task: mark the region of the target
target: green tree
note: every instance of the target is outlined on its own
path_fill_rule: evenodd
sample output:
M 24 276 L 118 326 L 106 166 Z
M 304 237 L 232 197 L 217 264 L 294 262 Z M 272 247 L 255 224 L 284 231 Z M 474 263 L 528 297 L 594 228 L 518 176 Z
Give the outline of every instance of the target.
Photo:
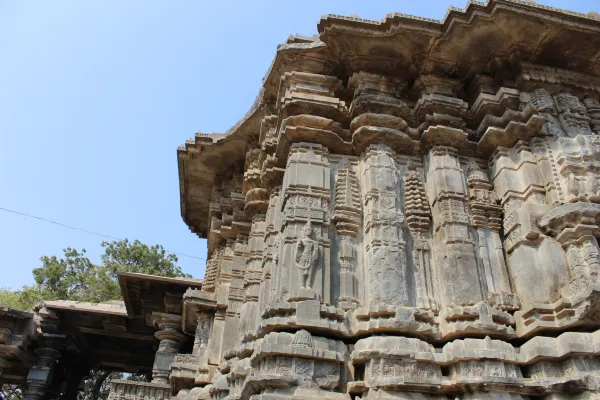
M 24 286 L 18 290 L 12 290 L 8 288 L 0 288 L 0 306 L 4 306 L 23 311 L 30 310 L 43 299 L 41 292 L 36 286 Z
M 178 259 L 176 255 L 167 253 L 161 245 L 148 246 L 137 240 L 131 242 L 126 239 L 101 243 L 104 249 L 100 264 L 94 264 L 86 255 L 85 249 L 80 251 L 71 248 L 63 249 L 64 257 L 44 256 L 40 258 L 42 265 L 33 270 L 34 285 L 15 290 L 0 288 L 0 305 L 22 310 L 30 310 L 42 300 L 67 300 L 97 302 L 122 299 L 117 277 L 120 272 L 131 272 L 170 277 L 191 277 L 191 275 L 185 274 L 177 264 Z M 108 379 L 124 377 L 122 374 L 93 369 L 83 383 L 79 399 L 88 399 L 107 398 Z M 12 385 L 9 389 L 5 384 L 0 390 L 0 395 L 11 389 L 12 399 L 15 394 Z M 140 376 L 130 375 L 130 379 L 141 380 Z
M 175 277 L 189 277 L 190 275 L 184 274 L 177 264 L 178 259 L 176 255 L 167 253 L 161 245 L 149 246 L 137 240 L 131 242 L 126 239 L 109 242 L 101 242 L 105 252 L 101 255 L 101 265 L 94 265 L 86 255 L 85 249 L 80 252 L 75 249 L 69 248 L 65 249 L 63 258 L 45 256 L 41 257 L 42 266 L 33 270 L 36 288 L 45 299 L 53 299 L 98 302 L 121 299 L 120 289 L 117 280 L 118 274 L 122 272 L 133 272 L 153 275 Z

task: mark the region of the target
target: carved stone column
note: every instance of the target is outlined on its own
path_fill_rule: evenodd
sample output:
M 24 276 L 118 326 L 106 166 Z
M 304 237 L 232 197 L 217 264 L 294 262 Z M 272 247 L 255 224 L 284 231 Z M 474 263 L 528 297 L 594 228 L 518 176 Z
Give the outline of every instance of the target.
M 282 189 L 284 213 L 283 234 L 279 252 L 279 272 L 277 281 L 276 296 L 279 301 L 319 300 L 326 304 L 331 303 L 331 285 L 329 223 L 330 171 L 327 148 L 317 144 L 303 143 L 296 143 L 291 146 Z
M 246 332 L 241 324 L 242 318 L 242 309 L 244 305 L 245 297 L 245 278 L 247 269 L 248 249 L 248 235 L 238 234 L 233 247 L 233 256 L 231 266 L 232 275 L 231 282 L 228 293 L 228 300 L 227 313 L 231 315 L 233 319 L 233 323 L 235 327 L 235 331 L 227 333 L 235 340 L 227 342 L 232 347 L 223 347 L 224 352 L 234 349 L 237 344 L 243 337 Z
M 213 324 L 213 328 L 211 332 L 211 336 L 215 337 L 215 327 L 222 323 L 221 330 L 228 333 L 224 336 L 208 350 L 211 357 L 220 357 L 221 350 L 225 351 L 235 348 L 239 342 L 239 318 L 240 308 L 243 302 L 243 272 L 237 262 L 241 259 L 240 252 L 240 247 L 246 247 L 238 240 L 231 239 L 227 241 L 223 256 L 223 269 L 228 270 L 229 282 L 225 283 L 222 288 L 222 296 L 218 296 L 217 301 L 225 309 L 222 321 L 215 318 Z M 217 346 L 219 347 L 218 353 L 213 348 Z
M 333 220 L 338 236 L 338 244 L 337 248 L 339 267 L 339 281 L 338 306 L 346 310 L 357 308 L 360 304 L 359 298 L 360 294 L 359 282 L 356 238 L 361 225 L 362 209 L 358 179 L 349 161 L 344 159 L 343 164 L 337 172 L 335 180 L 335 200 Z
M 247 334 L 253 334 L 257 327 L 259 319 L 259 306 L 258 302 L 262 275 L 262 266 L 263 250 L 265 246 L 264 238 L 265 232 L 265 214 L 257 214 L 253 216 L 248 242 L 248 254 L 244 279 L 244 303 L 241 308 L 241 312 L 240 329 L 242 337 Z
M 271 301 L 272 293 L 272 280 L 275 273 L 274 267 L 275 263 L 274 257 L 278 248 L 278 244 L 280 233 L 281 222 L 280 205 L 280 189 L 279 185 L 272 190 L 267 211 L 265 218 L 265 222 L 264 243 L 262 265 L 262 276 L 260 285 L 259 308 L 258 316 L 260 317 L 262 313 Z
M 364 156 L 364 185 L 363 190 L 364 208 L 365 282 L 366 289 L 365 294 L 369 305 L 409 306 L 413 305 L 409 290 L 409 281 L 407 271 L 406 244 L 402 224 L 404 220 L 399 199 L 399 178 L 392 151 L 387 145 L 370 145 Z
M 429 166 L 427 176 L 427 185 L 430 204 L 432 209 L 434 226 L 434 250 L 438 273 L 440 289 L 440 299 L 443 307 L 466 306 L 473 305 L 484 300 L 480 276 L 476 259 L 474 241 L 469 231 L 470 223 L 466 199 L 466 191 L 463 174 L 456 151 L 451 147 L 436 146 L 429 153 Z
M 479 252 L 480 259 L 483 265 L 483 276 L 489 304 L 494 307 L 501 309 L 514 310 L 518 308 L 518 301 L 512 293 L 500 235 L 502 207 L 498 204 L 496 195 L 493 191 L 487 175 L 476 162 L 472 162 L 468 167 L 467 181 L 469 188 L 469 202 L 473 225 L 477 228 Z
M 431 251 L 430 247 L 431 233 L 431 212 L 422 179 L 420 173 L 415 170 L 411 170 L 406 178 L 405 187 L 406 209 L 406 217 L 409 229 L 413 239 L 412 251 L 413 259 L 413 263 L 417 269 L 415 277 L 416 285 L 417 307 L 438 311 L 436 296 L 437 286 L 437 271 L 431 266 Z
M 54 363 L 60 358 L 65 339 L 65 335 L 51 334 L 40 334 L 38 342 L 38 346 L 34 353 L 38 356 L 38 360 L 35 366 L 30 369 L 27 378 L 27 387 L 24 398 L 27 400 L 42 400 L 47 394 L 47 390 L 50 386 L 52 382 L 54 373 Z
M 180 332 L 181 328 L 181 316 L 172 314 L 158 313 L 152 313 L 153 324 L 160 330 L 153 335 L 160 340 L 158 351 L 156 353 L 152 373 L 152 383 L 163 384 L 168 384 L 170 366 L 179 351 L 181 345 L 185 340 L 185 336 Z

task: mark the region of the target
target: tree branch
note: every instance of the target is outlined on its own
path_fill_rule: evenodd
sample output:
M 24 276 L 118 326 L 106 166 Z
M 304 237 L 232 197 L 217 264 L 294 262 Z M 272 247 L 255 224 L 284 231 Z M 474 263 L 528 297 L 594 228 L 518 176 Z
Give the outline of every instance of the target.
M 92 400 L 97 400 L 99 399 L 101 387 L 104 382 L 108 377 L 111 373 L 107 371 L 102 371 L 97 377 L 94 384 L 92 395 Z

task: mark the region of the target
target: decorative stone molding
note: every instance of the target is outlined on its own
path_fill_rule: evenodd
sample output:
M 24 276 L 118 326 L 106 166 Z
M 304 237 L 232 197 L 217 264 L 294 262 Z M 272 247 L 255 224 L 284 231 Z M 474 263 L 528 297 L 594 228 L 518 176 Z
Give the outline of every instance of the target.
M 171 398 L 171 389 L 169 385 L 165 384 L 152 383 L 123 380 L 111 380 L 111 387 L 108 399 L 111 400 L 136 400 L 140 399 L 163 400 L 167 400 Z
M 329 15 L 320 19 L 318 37 L 293 36 L 280 46 L 254 106 L 240 122 L 221 137 L 196 136 L 179 154 L 183 218 L 192 229 L 207 237 L 210 258 L 203 290 L 184 299 L 184 332 L 196 335 L 194 351 L 198 366 L 195 384 L 208 386 L 194 395 L 222 399 L 256 400 L 333 398 L 406 399 L 530 399 L 594 398 L 600 392 L 597 353 L 581 350 L 568 338 L 575 330 L 598 330 L 600 275 L 599 219 L 595 206 L 600 203 L 600 119 L 598 54 L 600 23 L 596 16 L 573 13 L 517 0 L 472 1 L 463 9 L 452 8 L 441 22 L 394 13 L 379 21 Z M 595 334 L 576 332 L 577 340 L 593 345 Z M 566 344 L 571 349 L 558 355 L 548 349 Z M 197 313 L 205 313 L 210 323 L 199 322 Z M 192 391 L 180 391 L 181 399 L 192 397 Z

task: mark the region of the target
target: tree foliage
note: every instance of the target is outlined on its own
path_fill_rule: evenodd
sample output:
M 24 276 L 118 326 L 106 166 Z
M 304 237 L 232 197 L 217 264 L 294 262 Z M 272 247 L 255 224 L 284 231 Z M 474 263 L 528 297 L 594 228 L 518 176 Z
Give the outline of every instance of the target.
M 183 272 L 177 264 L 178 259 L 176 255 L 167 253 L 161 245 L 148 246 L 137 240 L 131 242 L 126 239 L 102 243 L 103 251 L 100 264 L 94 264 L 86 255 L 85 249 L 79 251 L 72 248 L 63 249 L 63 257 L 51 256 L 40 257 L 41 266 L 33 270 L 34 285 L 15 290 L 0 288 L 0 306 L 6 306 L 20 310 L 30 310 L 42 300 L 67 300 L 93 302 L 101 302 L 111 300 L 118 300 L 122 298 L 117 278 L 120 272 L 131 272 L 170 277 L 192 277 Z M 114 377 L 124 377 L 118 373 L 109 374 L 104 371 L 94 368 L 83 382 L 79 399 L 107 398 L 108 390 L 108 381 Z M 6 394 L 5 390 L 10 390 L 11 397 L 15 396 L 19 389 L 5 385 L 0 388 L 0 393 Z M 139 380 L 134 374 L 128 378 Z
M 41 266 L 32 270 L 35 284 L 31 286 L 25 286 L 18 290 L 0 289 L 0 305 L 22 310 L 30 309 L 43 299 L 54 300 L 68 300 L 94 302 L 99 302 L 122 299 L 117 279 L 118 274 L 122 272 L 133 272 L 153 275 L 175 277 L 188 277 L 177 264 L 178 259 L 176 255 L 167 253 L 161 245 L 148 246 L 137 240 L 131 242 L 126 239 L 109 242 L 101 242 L 105 252 L 101 255 L 101 264 L 95 264 L 87 257 L 85 249 L 79 251 L 72 248 L 63 249 L 64 257 L 50 256 L 44 256 L 40 258 Z

